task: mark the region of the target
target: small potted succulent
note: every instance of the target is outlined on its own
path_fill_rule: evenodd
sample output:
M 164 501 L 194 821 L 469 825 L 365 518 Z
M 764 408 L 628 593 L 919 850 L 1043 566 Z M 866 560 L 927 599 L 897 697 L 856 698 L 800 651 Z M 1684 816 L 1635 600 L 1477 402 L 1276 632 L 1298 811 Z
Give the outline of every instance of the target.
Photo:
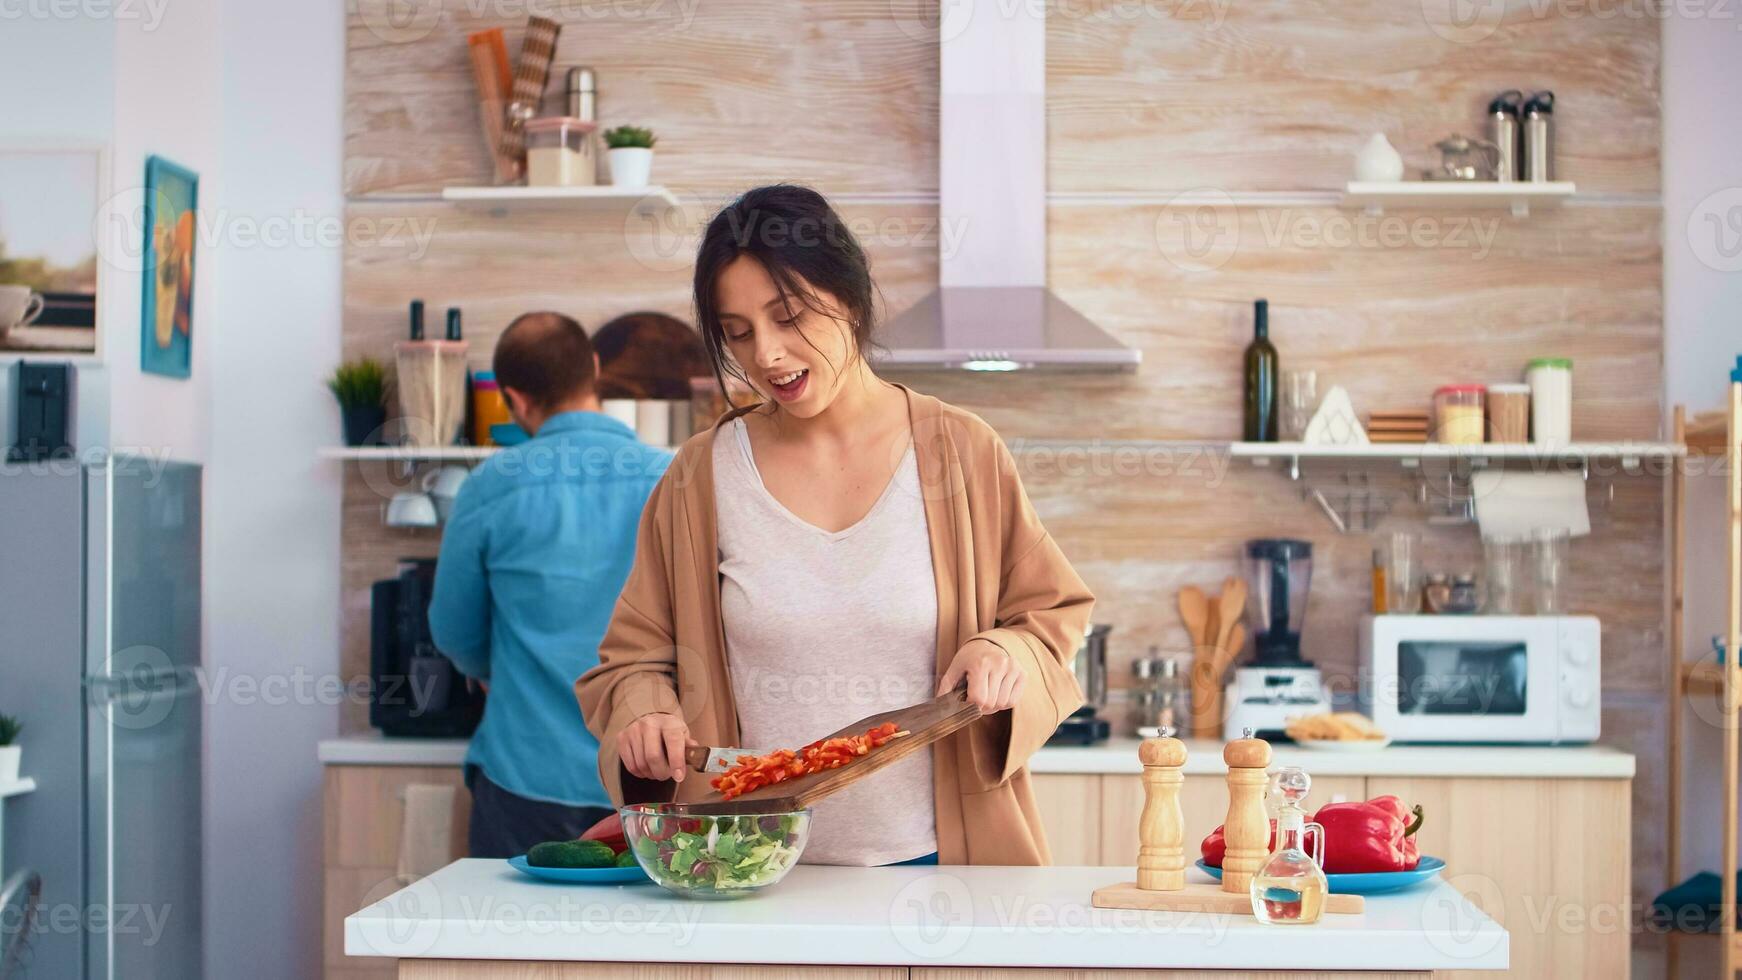
M 608 148 L 607 157 L 613 185 L 619 187 L 646 187 L 649 182 L 653 148 L 657 140 L 651 129 L 625 125 L 606 130 L 602 136 Z
M 20 769 L 22 747 L 16 743 L 23 724 L 16 718 L 0 714 L 0 785 L 18 782 Z
M 379 443 L 380 433 L 386 420 L 387 382 L 385 369 L 379 361 L 366 357 L 343 363 L 336 368 L 327 383 L 339 403 L 346 446 L 355 447 Z

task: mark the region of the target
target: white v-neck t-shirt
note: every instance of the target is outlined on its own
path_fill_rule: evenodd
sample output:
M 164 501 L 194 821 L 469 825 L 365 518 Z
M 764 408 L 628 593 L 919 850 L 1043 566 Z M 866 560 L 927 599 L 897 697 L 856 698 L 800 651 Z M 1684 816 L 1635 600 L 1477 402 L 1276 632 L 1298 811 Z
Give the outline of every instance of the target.
M 869 715 L 929 700 L 934 695 L 938 611 L 934 571 L 915 454 L 910 444 L 883 494 L 859 521 L 837 532 L 827 532 L 797 517 L 768 492 L 757 470 L 744 420 L 730 420 L 717 433 L 712 447 L 718 532 L 721 605 L 729 668 L 744 747 L 759 750 L 796 749 Z M 872 866 L 910 860 L 936 851 L 932 753 L 922 750 L 816 803 L 804 863 Z

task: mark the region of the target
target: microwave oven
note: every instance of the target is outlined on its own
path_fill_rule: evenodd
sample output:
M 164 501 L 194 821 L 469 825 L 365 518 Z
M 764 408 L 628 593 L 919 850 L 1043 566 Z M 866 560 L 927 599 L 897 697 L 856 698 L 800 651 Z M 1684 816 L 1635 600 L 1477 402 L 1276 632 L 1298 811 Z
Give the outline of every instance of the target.
M 1372 615 L 1363 618 L 1360 633 L 1360 700 L 1376 725 L 1397 741 L 1459 743 L 1575 743 L 1596 741 L 1600 734 L 1601 686 L 1599 620 L 1588 616 Z

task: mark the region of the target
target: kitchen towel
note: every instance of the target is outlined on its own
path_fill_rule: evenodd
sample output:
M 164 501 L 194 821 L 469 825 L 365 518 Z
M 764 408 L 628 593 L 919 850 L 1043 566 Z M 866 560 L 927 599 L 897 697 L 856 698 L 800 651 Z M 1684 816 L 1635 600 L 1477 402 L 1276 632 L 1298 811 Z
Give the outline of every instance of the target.
M 413 783 L 406 786 L 403 792 L 402 824 L 396 875 L 401 884 L 410 884 L 450 863 L 453 855 L 452 840 L 455 787 L 451 785 Z
M 1477 522 L 1483 539 L 1508 538 L 1529 538 L 1540 528 L 1564 528 L 1570 537 L 1582 536 L 1591 532 L 1583 477 L 1578 473 L 1527 473 L 1490 469 L 1474 473 L 1472 482 Z

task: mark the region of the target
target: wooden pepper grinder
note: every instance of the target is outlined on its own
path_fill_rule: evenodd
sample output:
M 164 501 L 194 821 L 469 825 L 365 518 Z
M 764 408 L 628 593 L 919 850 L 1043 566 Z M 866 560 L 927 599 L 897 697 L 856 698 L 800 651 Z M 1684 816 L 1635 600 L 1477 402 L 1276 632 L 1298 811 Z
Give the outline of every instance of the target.
M 1223 864 L 1222 891 L 1244 894 L 1249 893 L 1250 881 L 1267 857 L 1270 837 L 1269 821 L 1263 802 L 1271 751 L 1267 742 L 1253 738 L 1251 728 L 1243 729 L 1243 737 L 1225 745 L 1223 756 L 1228 767 L 1227 780 L 1229 806 L 1224 825 L 1226 849 Z
M 1146 798 L 1139 824 L 1140 849 L 1137 866 L 1137 888 L 1144 890 L 1180 891 L 1185 887 L 1184 824 L 1179 798 L 1183 782 L 1182 767 L 1188 755 L 1183 742 L 1173 736 L 1173 728 L 1163 728 L 1161 737 L 1146 739 L 1140 744 L 1139 755 L 1143 767 L 1142 782 Z

